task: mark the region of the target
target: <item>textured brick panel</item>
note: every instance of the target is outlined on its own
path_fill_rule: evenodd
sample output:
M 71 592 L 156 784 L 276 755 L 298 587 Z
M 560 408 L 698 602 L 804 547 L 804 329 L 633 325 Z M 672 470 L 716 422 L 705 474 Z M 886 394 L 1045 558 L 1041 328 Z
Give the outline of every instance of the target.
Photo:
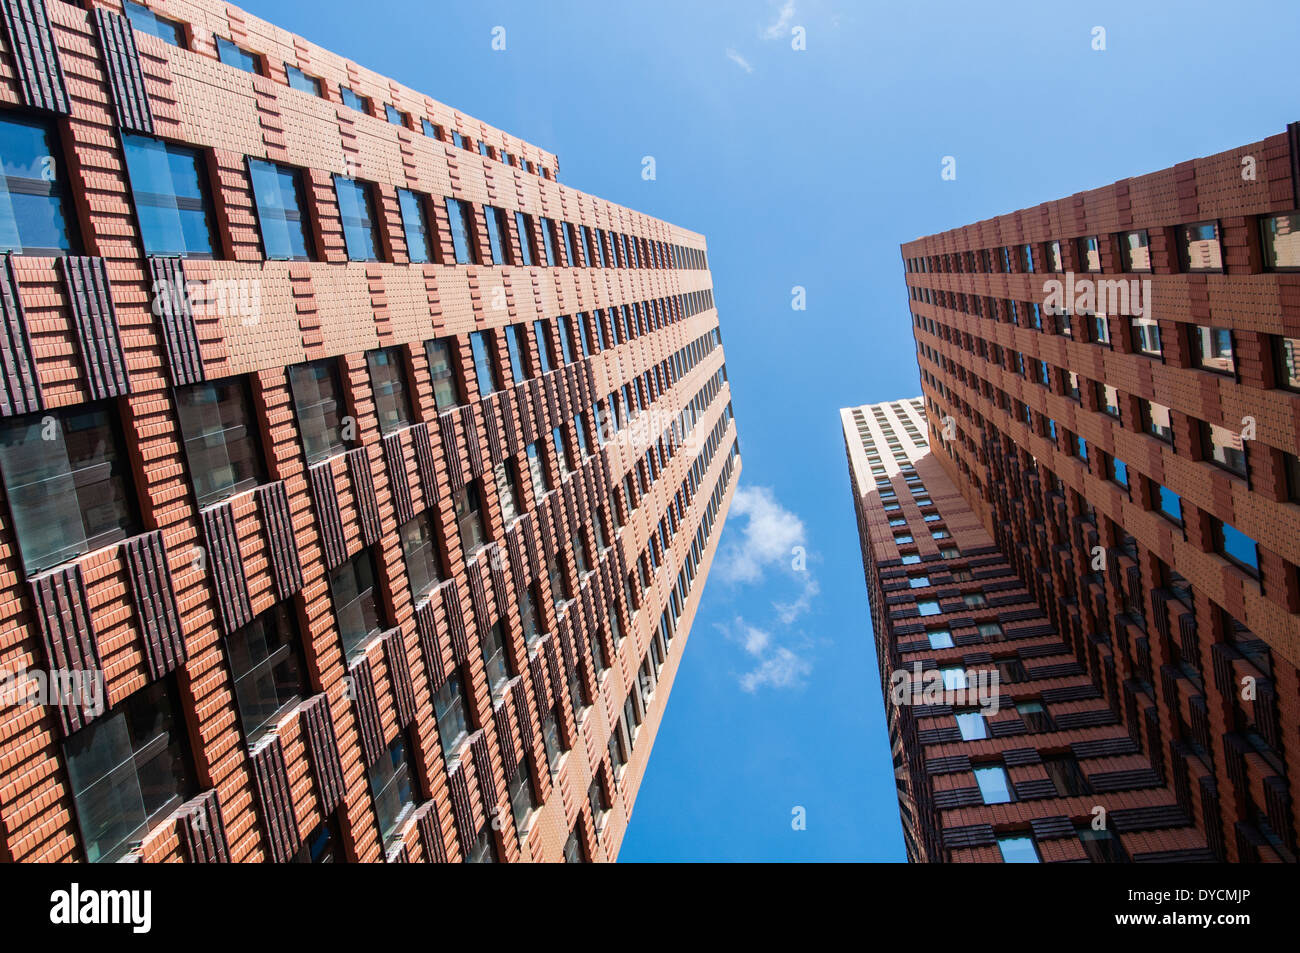
M 272 860 L 278 863 L 289 862 L 301 846 L 286 766 L 282 742 L 276 733 L 263 738 L 251 751 L 250 756 L 254 771 L 261 816 L 265 827 Z
M 202 512 L 208 571 L 216 594 L 219 611 L 218 617 L 225 635 L 229 635 L 250 623 L 253 618 L 235 519 L 230 500 L 215 505 Z
M 175 814 L 177 834 L 186 860 L 191 863 L 227 863 L 230 859 L 226 833 L 217 792 L 209 789 L 182 805 Z
M 174 386 L 183 386 L 204 381 L 206 377 L 183 262 L 181 258 L 152 256 L 147 259 L 152 280 L 151 293 L 152 309 L 157 316 L 166 349 L 168 370 Z
M 302 729 L 316 781 L 318 795 L 323 813 L 332 812 L 342 799 L 345 787 L 338 744 L 328 697 L 324 694 L 318 694 L 307 700 L 301 706 Z
M 100 258 L 66 256 L 57 259 L 67 292 L 69 305 L 78 337 L 80 352 L 88 389 L 92 400 L 123 396 L 129 393 L 129 381 L 118 328 L 115 306 L 104 260 Z
M 0 416 L 16 416 L 43 409 L 43 399 L 25 316 L 13 271 L 12 254 L 6 254 L 0 272 L 0 307 L 4 324 L 0 325 Z
M 455 493 L 464 487 L 466 480 L 466 475 L 462 464 L 457 433 L 461 422 L 461 417 L 456 409 L 441 412 L 438 418 L 439 432 L 450 489 Z
M 417 470 L 423 491 L 426 504 L 431 505 L 439 500 L 437 475 L 428 425 L 420 422 L 411 428 L 412 442 L 415 450 Z
M 476 834 L 473 821 L 473 809 L 466 772 L 466 762 L 460 761 L 448 772 L 448 782 L 455 825 L 463 856 L 469 856 L 476 839 Z
M 103 7 L 95 7 L 95 13 L 111 91 L 120 129 L 152 135 L 155 129 L 132 28 L 126 18 Z
M 0 0 L 0 10 L 17 70 L 17 79 L 24 103 L 31 107 L 66 114 L 70 113 L 70 103 L 56 45 L 44 0 Z
M 296 536 L 293 529 L 287 492 L 283 481 L 275 481 L 258 487 L 255 493 L 261 515 L 263 532 L 266 538 L 275 582 L 277 599 L 283 601 L 296 593 L 302 588 L 302 571 Z
M 434 802 L 430 801 L 420 806 L 414 816 L 419 839 L 426 863 L 447 863 L 448 858 Z
M 362 447 L 346 453 L 346 461 L 354 497 L 360 518 L 363 540 L 367 546 L 375 544 L 382 534 L 381 523 L 368 450 Z
M 416 701 L 404 638 L 400 628 L 393 628 L 381 636 L 383 644 L 385 664 L 388 671 L 392 693 L 399 723 L 403 727 L 410 724 L 416 713 Z
M 409 522 L 415 515 L 413 507 L 410 480 L 406 467 L 400 433 L 385 436 L 383 440 L 384 458 L 395 517 L 399 525 Z
M 174 594 L 173 579 L 166 556 L 161 531 L 157 530 L 129 539 L 123 546 L 126 555 L 133 603 L 136 609 L 145 643 L 145 656 L 151 679 L 155 680 L 170 672 L 186 659 L 186 651 Z
M 336 486 L 330 461 L 326 460 L 309 468 L 309 480 L 316 511 L 321 544 L 327 568 L 333 569 L 343 564 L 348 558 L 347 549 Z
M 445 622 L 449 634 L 455 662 L 459 665 L 464 664 L 469 659 L 469 645 L 468 634 L 460 600 L 459 588 L 456 580 L 450 579 L 439 584 L 435 589 L 432 597 L 440 598 Z
M 384 753 L 383 733 L 378 702 L 372 668 L 369 658 L 363 654 L 352 661 L 348 669 L 348 684 L 362 746 L 362 754 L 366 767 L 372 766 Z
M 99 673 L 102 669 L 80 564 L 74 563 L 40 575 L 29 581 L 37 626 L 41 633 L 47 660 L 47 669 L 52 672 L 88 672 Z M 65 734 L 71 734 L 87 724 L 100 713 L 83 697 L 78 697 L 68 680 L 61 682 L 62 693 L 58 700 L 59 717 Z

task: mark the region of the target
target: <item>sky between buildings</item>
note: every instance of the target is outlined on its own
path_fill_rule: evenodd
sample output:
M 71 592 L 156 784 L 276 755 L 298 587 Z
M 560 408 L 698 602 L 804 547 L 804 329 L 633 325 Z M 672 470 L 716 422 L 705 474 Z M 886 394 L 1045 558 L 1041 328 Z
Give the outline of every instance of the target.
M 745 468 L 622 850 L 621 860 L 905 860 L 837 408 L 920 394 L 899 243 L 1259 140 L 1300 118 L 1295 67 L 1300 3 L 1112 2 L 883 3 L 752 0 L 476 2 L 241 0 L 246 10 L 559 155 L 560 182 L 705 234 Z M 495 27 L 504 27 L 505 50 L 492 49 Z M 955 180 L 940 177 L 948 156 L 955 158 Z M 795 287 L 805 289 L 806 310 L 794 310 Z M 806 570 L 795 569 L 796 546 L 806 551 Z M 1106 49 L 1092 48 L 1100 25 Z

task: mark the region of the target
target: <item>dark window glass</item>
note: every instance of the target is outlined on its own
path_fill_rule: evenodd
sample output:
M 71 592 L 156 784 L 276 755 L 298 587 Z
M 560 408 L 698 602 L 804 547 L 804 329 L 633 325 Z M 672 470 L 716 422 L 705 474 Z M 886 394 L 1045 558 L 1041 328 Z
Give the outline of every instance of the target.
M 411 590 L 415 602 L 419 603 L 443 578 L 443 566 L 438 542 L 431 515 L 435 511 L 428 510 L 401 526 L 399 532 Z
M 535 250 L 533 246 L 533 239 L 530 216 L 518 210 L 515 214 L 515 225 L 522 258 L 520 264 L 525 267 L 532 266 L 536 260 Z
M 1192 329 L 1192 358 L 1195 366 L 1219 373 L 1231 375 L 1235 372 L 1235 363 L 1232 336 L 1229 329 L 1194 325 Z
M 60 153 L 55 151 L 56 141 L 49 129 L 40 122 L 6 117 L 0 120 L 0 252 L 12 251 L 18 254 L 56 256 L 72 252 L 78 246 L 72 202 L 67 201 L 66 182 Z
M 356 653 L 380 627 L 375 588 L 376 571 L 370 549 L 366 549 L 330 572 L 329 583 L 345 657 Z
M 507 221 L 504 211 L 493 206 L 485 205 L 484 210 L 487 233 L 492 259 L 492 265 L 504 265 L 510 263 L 507 242 Z
M 454 495 L 454 510 L 462 547 L 467 557 L 487 543 L 488 539 L 482 515 L 481 498 L 477 482 L 470 482 Z
M 137 530 L 133 490 L 117 427 L 104 404 L 91 404 L 14 418 L 0 424 L 0 465 L 14 533 L 28 575 L 134 534 Z
M 441 745 L 445 756 L 450 760 L 457 754 L 460 745 L 467 736 L 467 722 L 464 707 L 464 701 L 459 676 L 453 672 L 434 695 L 434 707 Z
M 150 826 L 167 818 L 184 801 L 198 791 L 183 717 L 177 707 L 171 678 L 159 680 L 130 696 L 125 702 L 68 738 L 64 747 L 69 782 L 86 857 L 88 862 L 113 862 L 124 856 L 148 831 Z
M 379 246 L 375 224 L 376 220 L 371 189 L 368 185 L 346 177 L 335 175 L 334 182 L 344 233 L 346 249 L 350 261 L 379 261 Z
M 411 425 L 412 419 L 411 405 L 407 391 L 406 379 L 401 354 L 397 348 L 388 348 L 366 352 L 377 416 L 381 433 L 387 434 Z
M 499 622 L 489 628 L 481 641 L 481 647 L 487 681 L 494 700 L 499 699 L 511 676 L 507 663 L 502 623 Z
M 476 331 L 470 334 L 471 348 L 475 366 L 476 377 L 480 394 L 484 396 L 499 390 L 500 386 L 492 354 L 492 343 L 487 332 Z
M 280 603 L 225 639 L 235 682 L 235 691 L 246 740 L 250 746 L 275 727 L 276 715 L 310 692 L 296 622 L 288 603 Z
M 348 449 L 351 442 L 351 427 L 345 428 L 345 405 L 337 368 L 337 359 L 331 358 L 288 368 L 289 379 L 304 449 L 308 462 L 313 463 Z
M 308 222 L 299 175 L 296 170 L 261 160 L 249 158 L 248 162 L 264 254 L 267 259 L 304 261 L 311 258 Z
M 382 839 L 386 846 L 396 838 L 402 825 L 408 818 L 415 805 L 415 777 L 408 758 L 405 732 L 399 732 L 384 753 L 368 771 L 369 784 Z
M 1177 232 L 1177 244 L 1181 267 L 1184 272 L 1221 271 L 1223 264 L 1217 222 L 1202 222 L 1178 227 Z
M 1227 470 L 1240 476 L 1247 475 L 1247 468 L 1245 444 L 1240 433 L 1214 424 L 1202 422 L 1202 444 L 1206 458 Z
M 134 29 L 163 40 L 172 45 L 184 48 L 184 32 L 181 23 L 161 17 L 145 6 L 132 0 L 124 0 L 124 11 L 129 22 Z
M 1146 272 L 1151 270 L 1151 264 L 1148 234 L 1146 230 L 1137 230 L 1120 234 L 1120 247 L 1123 270 L 1129 272 Z
M 505 333 L 511 368 L 512 376 L 515 383 L 521 382 L 527 378 L 523 355 L 523 347 L 520 337 L 520 330 L 518 325 L 508 325 L 505 329 Z
M 447 208 L 456 264 L 478 264 L 477 250 L 472 237 L 472 211 L 467 202 L 453 198 L 447 198 L 445 203 Z
M 555 224 L 550 218 L 542 217 L 541 222 L 545 260 L 548 267 L 557 267 L 558 261 L 555 244 Z
M 340 85 L 340 90 L 341 98 L 344 105 L 352 109 L 365 113 L 369 113 L 368 99 L 358 94 L 348 87 Z
M 413 263 L 427 263 L 433 260 L 430 240 L 428 222 L 423 199 L 411 190 L 398 188 L 397 192 L 409 260 Z
M 1091 789 L 1076 760 L 1072 755 L 1044 756 L 1043 764 L 1059 795 L 1063 797 L 1085 795 L 1091 793 Z
M 591 352 L 590 343 L 588 337 L 586 322 L 586 317 L 584 313 L 579 312 L 573 316 L 573 332 L 577 340 L 583 356 L 590 356 Z
M 213 382 L 205 382 L 176 389 L 176 401 L 186 454 L 199 506 L 204 507 L 262 483 L 265 475 L 259 434 L 245 377 Z
M 1289 269 L 1300 268 L 1300 211 L 1285 214 L 1265 217 L 1261 220 L 1261 226 L 1265 264 L 1269 269 Z
M 297 90 L 309 93 L 318 97 L 322 95 L 321 80 L 315 77 L 309 76 L 300 69 L 285 63 L 285 69 L 290 87 Z
M 228 39 L 221 37 L 217 37 L 216 42 L 219 58 L 222 63 L 253 74 L 259 73 L 256 54 L 239 47 Z
M 1055 725 L 1048 712 L 1040 702 L 1034 701 L 1016 703 L 1016 709 L 1027 729 L 1031 733 L 1055 731 Z
M 140 135 L 123 135 L 123 143 L 132 194 L 146 255 L 212 258 L 216 247 L 209 208 L 207 179 L 197 151 Z
M 561 229 L 562 237 L 565 249 L 566 257 L 569 267 L 577 267 L 578 263 L 575 250 L 575 243 L 573 235 L 573 225 L 567 222 L 563 222 Z
M 563 363 L 567 365 L 574 362 L 573 353 L 570 338 L 570 326 L 571 318 L 567 317 L 560 317 L 560 337 Z
M 534 336 L 538 354 L 540 373 L 545 374 L 553 370 L 554 366 L 553 356 L 551 352 L 551 344 L 548 331 L 548 322 L 540 319 L 534 322 Z
M 524 830 L 526 822 L 537 806 L 532 786 L 529 760 L 526 755 L 524 760 L 517 766 L 515 776 L 508 783 L 508 792 L 514 823 L 517 830 Z
M 543 495 L 550 490 L 546 472 L 535 442 L 527 444 L 526 450 L 533 487 L 534 494 L 538 496 Z
M 437 409 L 441 411 L 454 407 L 462 402 L 453 363 L 453 354 L 456 348 L 455 338 L 445 337 L 429 341 L 426 346 L 431 381 Z
M 517 485 L 514 476 L 514 464 L 511 458 L 506 458 L 493 469 L 504 523 L 508 524 L 514 520 L 519 514 L 516 502 L 519 498 Z

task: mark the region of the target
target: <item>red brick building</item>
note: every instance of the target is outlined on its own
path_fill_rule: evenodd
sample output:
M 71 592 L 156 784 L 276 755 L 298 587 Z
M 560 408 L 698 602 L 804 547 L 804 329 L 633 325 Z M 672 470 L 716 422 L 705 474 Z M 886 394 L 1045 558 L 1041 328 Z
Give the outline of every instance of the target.
M 617 854 L 740 468 L 703 237 L 560 185 L 557 157 L 221 2 L 0 0 L 0 304 L 0 481 L 0 857 L 7 860 L 290 861 L 612 860 Z
M 918 659 L 925 668 L 998 669 L 1001 705 L 988 717 L 957 705 L 889 704 L 908 853 L 915 860 L 1160 860 L 1295 861 L 1300 738 L 1300 366 L 1300 212 L 1300 127 L 1260 142 L 903 245 L 923 401 L 900 406 L 924 446 L 898 440 L 899 414 L 882 411 L 912 469 L 903 472 L 871 407 L 843 413 L 883 677 Z M 918 506 L 907 477 L 924 486 L 932 505 Z M 930 537 L 934 526 L 950 527 L 952 543 Z

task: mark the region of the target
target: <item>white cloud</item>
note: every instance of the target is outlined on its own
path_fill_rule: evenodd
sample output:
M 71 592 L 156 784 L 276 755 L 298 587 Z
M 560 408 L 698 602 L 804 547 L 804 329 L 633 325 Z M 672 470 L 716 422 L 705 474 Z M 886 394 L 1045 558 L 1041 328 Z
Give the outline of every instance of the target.
M 717 570 L 722 579 L 732 582 L 747 583 L 759 582 L 767 568 L 793 559 L 795 547 L 806 545 L 805 526 L 798 516 L 780 505 L 770 488 L 740 486 L 735 493 L 730 512 L 730 518 L 745 517 L 747 521 L 741 531 L 741 541 L 729 545 L 721 555 Z
M 751 64 L 738 52 L 732 48 L 726 50 L 726 57 L 738 65 L 747 73 L 753 73 L 754 70 Z
M 811 608 L 811 600 L 820 593 L 820 587 L 816 580 L 810 576 L 807 580 L 803 590 L 793 602 L 786 602 L 774 601 L 772 604 L 781 622 L 786 625 L 793 623 L 797 618 Z
M 811 672 L 812 664 L 785 647 L 777 647 L 775 651 L 754 669 L 740 677 L 740 683 L 743 690 L 752 694 L 765 685 L 775 688 L 792 687 L 799 685 L 801 679 Z
M 771 24 L 761 33 L 765 39 L 772 40 L 781 38 L 788 33 L 788 28 L 793 18 L 795 11 L 795 5 L 794 0 L 787 0 L 780 9 L 777 20 Z

